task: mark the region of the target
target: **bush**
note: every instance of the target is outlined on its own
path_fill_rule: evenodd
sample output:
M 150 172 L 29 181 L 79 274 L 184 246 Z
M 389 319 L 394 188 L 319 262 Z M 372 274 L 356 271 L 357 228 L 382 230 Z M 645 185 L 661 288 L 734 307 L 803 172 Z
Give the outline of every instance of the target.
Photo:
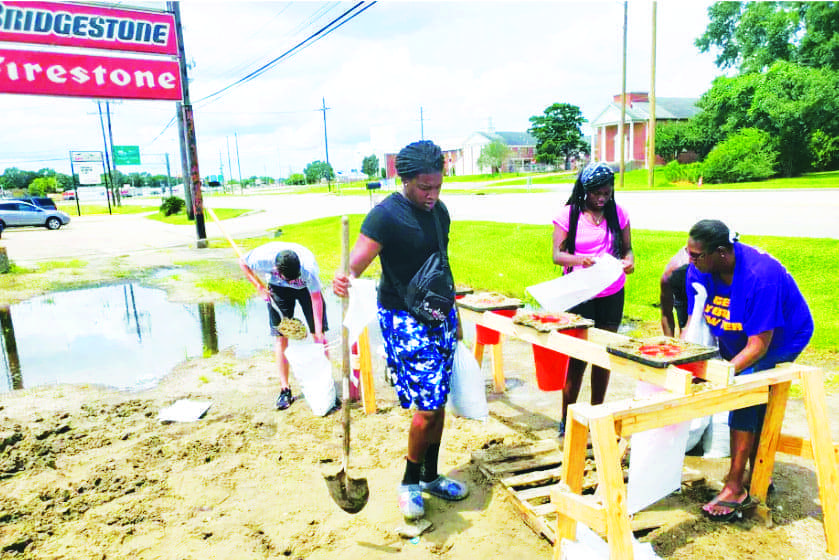
M 819 171 L 833 170 L 839 167 L 839 137 L 833 137 L 820 130 L 816 130 L 811 136 L 809 146 L 812 156 L 812 166 L 814 170 Z
M 702 164 L 697 162 L 696 163 L 682 164 L 674 159 L 664 166 L 664 171 L 667 181 L 671 183 L 687 182 L 694 183 L 698 183 L 698 179 L 702 176 Z
M 778 157 L 778 152 L 772 145 L 769 133 L 755 128 L 745 128 L 731 135 L 712 149 L 703 163 L 703 171 L 705 180 L 713 183 L 731 183 L 760 180 L 765 179 L 775 174 L 775 167 Z
M 293 185 L 306 185 L 306 178 L 304 174 L 300 173 L 295 173 L 290 175 L 288 179 L 286 180 L 286 184 Z
M 173 196 L 165 198 L 160 207 L 160 212 L 167 216 L 178 214 L 185 208 L 185 201 L 179 197 Z

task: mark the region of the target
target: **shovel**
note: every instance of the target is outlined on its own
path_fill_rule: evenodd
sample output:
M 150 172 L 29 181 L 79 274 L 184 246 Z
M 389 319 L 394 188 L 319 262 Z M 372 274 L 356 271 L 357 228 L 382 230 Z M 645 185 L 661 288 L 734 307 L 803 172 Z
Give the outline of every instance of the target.
M 217 217 L 214 211 L 210 208 L 203 208 L 210 216 L 216 224 L 222 234 L 234 250 L 240 260 L 244 260 L 244 257 L 241 251 L 234 241 L 226 231 Z M 280 318 L 285 317 L 271 296 L 268 300 L 270 304 L 278 314 Z M 267 286 L 265 284 L 259 277 L 254 274 L 253 278 L 260 284 L 262 288 L 267 290 Z
M 369 498 L 369 489 L 366 478 L 354 479 L 347 474 L 349 460 L 350 442 L 350 414 L 349 405 L 350 353 L 347 327 L 343 325 L 342 340 L 342 403 L 343 447 L 342 468 L 336 475 L 328 475 L 324 477 L 331 497 L 339 507 L 348 513 L 355 514 L 363 509 Z M 348 216 L 343 216 L 341 221 L 342 235 L 342 267 L 344 275 L 349 275 L 349 233 Z M 346 316 L 349 303 L 347 298 L 342 298 L 342 323 Z

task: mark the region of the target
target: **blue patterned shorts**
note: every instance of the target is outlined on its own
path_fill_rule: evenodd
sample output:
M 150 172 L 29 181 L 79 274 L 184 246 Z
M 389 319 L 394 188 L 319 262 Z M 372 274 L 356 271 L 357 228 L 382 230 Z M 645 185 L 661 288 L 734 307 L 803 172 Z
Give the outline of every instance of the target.
M 395 374 L 396 380 L 395 388 L 402 407 L 409 408 L 412 404 L 422 411 L 430 411 L 440 409 L 445 405 L 450 388 L 450 383 L 456 338 L 457 316 L 454 307 L 450 312 L 446 321 L 432 328 L 419 321 L 407 311 L 385 309 L 379 306 L 378 316 L 383 336 L 388 366 Z

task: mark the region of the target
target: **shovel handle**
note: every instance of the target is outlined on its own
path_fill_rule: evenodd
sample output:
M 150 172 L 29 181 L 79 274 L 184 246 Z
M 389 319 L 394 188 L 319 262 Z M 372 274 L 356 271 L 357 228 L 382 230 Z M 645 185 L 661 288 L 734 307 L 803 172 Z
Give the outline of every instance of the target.
M 204 209 L 210 216 L 216 224 L 219 229 L 228 242 L 232 247 L 241 261 L 244 261 L 244 257 L 240 249 L 224 228 L 213 210 L 210 208 L 205 207 Z M 276 312 L 279 314 L 280 318 L 284 317 L 282 312 L 274 301 L 272 297 L 269 295 L 268 301 Z M 262 288 L 267 291 L 267 287 L 263 281 L 256 274 L 252 274 L 252 278 L 259 283 Z
M 343 325 L 342 330 L 342 411 L 343 433 L 343 470 L 347 474 L 350 448 L 350 416 L 349 403 L 350 361 L 349 332 L 347 327 Z M 341 216 L 342 271 L 345 276 L 349 276 L 350 267 L 349 262 L 349 221 L 348 216 Z M 348 298 L 342 298 L 342 326 L 346 318 L 349 303 Z M 347 484 L 349 484 L 349 476 L 346 476 Z

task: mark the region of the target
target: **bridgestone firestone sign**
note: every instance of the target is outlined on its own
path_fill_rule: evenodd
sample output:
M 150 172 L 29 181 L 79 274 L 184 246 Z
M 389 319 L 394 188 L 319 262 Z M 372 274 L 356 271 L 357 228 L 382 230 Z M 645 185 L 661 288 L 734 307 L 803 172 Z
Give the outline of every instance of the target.
M 174 27 L 174 16 L 170 14 L 50 2 L 35 2 L 8 1 L 0 3 L 0 41 L 117 50 L 176 56 L 177 48 Z
M 173 15 L 169 14 L 50 2 L 0 2 L 0 42 L 27 43 L 128 51 L 148 55 L 167 55 L 142 58 L 113 57 L 61 52 L 47 47 L 43 50 L 21 50 L 0 48 L 0 93 L 9 93 L 97 98 L 182 100 L 179 62 L 171 56 L 177 54 Z

